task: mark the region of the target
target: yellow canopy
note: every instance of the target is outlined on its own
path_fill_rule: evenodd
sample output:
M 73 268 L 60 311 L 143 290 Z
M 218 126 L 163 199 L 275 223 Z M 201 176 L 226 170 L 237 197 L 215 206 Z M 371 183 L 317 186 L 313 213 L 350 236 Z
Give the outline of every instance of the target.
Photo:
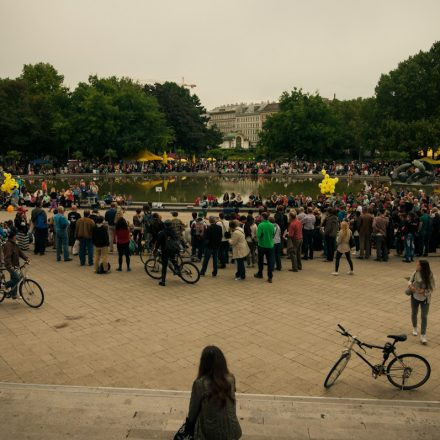
M 184 158 L 182 158 L 178 160 L 180 161 L 178 162 L 184 163 L 188 162 L 188 160 Z
M 162 160 L 162 157 L 159 156 L 146 150 L 138 155 L 136 159 L 138 161 L 142 162 L 153 161 Z
M 435 160 L 431 158 L 425 157 L 426 158 L 421 158 L 421 160 L 433 165 L 438 165 L 440 164 L 440 160 Z

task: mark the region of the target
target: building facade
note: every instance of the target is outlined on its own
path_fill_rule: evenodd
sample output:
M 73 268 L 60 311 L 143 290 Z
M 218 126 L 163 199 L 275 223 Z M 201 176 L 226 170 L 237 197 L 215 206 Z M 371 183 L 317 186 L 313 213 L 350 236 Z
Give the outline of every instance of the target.
M 263 102 L 256 104 L 236 104 L 216 107 L 208 113 L 209 118 L 208 126 L 216 126 L 223 135 L 223 142 L 220 148 L 254 148 L 257 144 L 259 140 L 259 134 L 267 117 L 272 114 L 277 112 L 279 107 L 278 103 Z

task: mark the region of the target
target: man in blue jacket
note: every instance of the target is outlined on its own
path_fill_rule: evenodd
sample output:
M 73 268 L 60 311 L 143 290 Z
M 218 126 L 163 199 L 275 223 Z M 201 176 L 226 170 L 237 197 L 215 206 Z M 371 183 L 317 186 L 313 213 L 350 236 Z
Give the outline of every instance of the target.
M 64 207 L 60 206 L 58 208 L 58 213 L 54 217 L 54 224 L 56 239 L 56 255 L 57 261 L 61 261 L 61 251 L 63 251 L 64 257 L 64 261 L 71 261 L 69 254 L 68 231 L 69 222 L 64 215 Z

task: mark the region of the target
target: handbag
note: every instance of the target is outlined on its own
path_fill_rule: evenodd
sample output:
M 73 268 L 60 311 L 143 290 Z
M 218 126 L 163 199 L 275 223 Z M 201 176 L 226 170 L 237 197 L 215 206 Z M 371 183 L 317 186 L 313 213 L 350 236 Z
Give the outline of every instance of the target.
M 350 249 L 355 247 L 356 245 L 355 240 L 353 236 L 350 236 L 349 244 L 350 248 Z
M 187 427 L 186 429 L 188 419 L 186 419 L 186 420 L 183 424 L 179 429 L 175 435 L 173 439 L 176 440 L 193 440 L 194 438 L 193 434 L 190 434 L 186 433 Z
M 415 273 L 413 274 L 412 274 L 408 281 L 408 286 L 405 290 L 405 294 L 408 296 L 410 296 L 414 293 L 413 292 L 410 287 L 414 281 L 415 277 Z

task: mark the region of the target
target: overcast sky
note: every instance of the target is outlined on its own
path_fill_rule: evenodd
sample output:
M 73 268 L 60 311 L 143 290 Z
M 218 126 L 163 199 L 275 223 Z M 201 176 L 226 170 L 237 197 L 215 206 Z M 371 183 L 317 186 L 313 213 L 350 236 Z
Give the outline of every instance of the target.
M 17 77 L 25 63 L 50 62 L 63 74 L 67 85 L 73 87 L 80 81 L 86 81 L 89 74 L 127 76 L 145 81 L 182 81 L 197 84 L 195 91 L 208 109 L 226 103 L 276 100 L 282 92 L 297 86 L 311 92 L 318 90 L 325 98 L 335 95 L 341 99 L 372 96 L 380 75 L 396 67 L 397 63 L 420 50 L 428 50 L 435 41 L 440 40 L 440 0 L 220 0 L 0 0 L 0 77 Z

